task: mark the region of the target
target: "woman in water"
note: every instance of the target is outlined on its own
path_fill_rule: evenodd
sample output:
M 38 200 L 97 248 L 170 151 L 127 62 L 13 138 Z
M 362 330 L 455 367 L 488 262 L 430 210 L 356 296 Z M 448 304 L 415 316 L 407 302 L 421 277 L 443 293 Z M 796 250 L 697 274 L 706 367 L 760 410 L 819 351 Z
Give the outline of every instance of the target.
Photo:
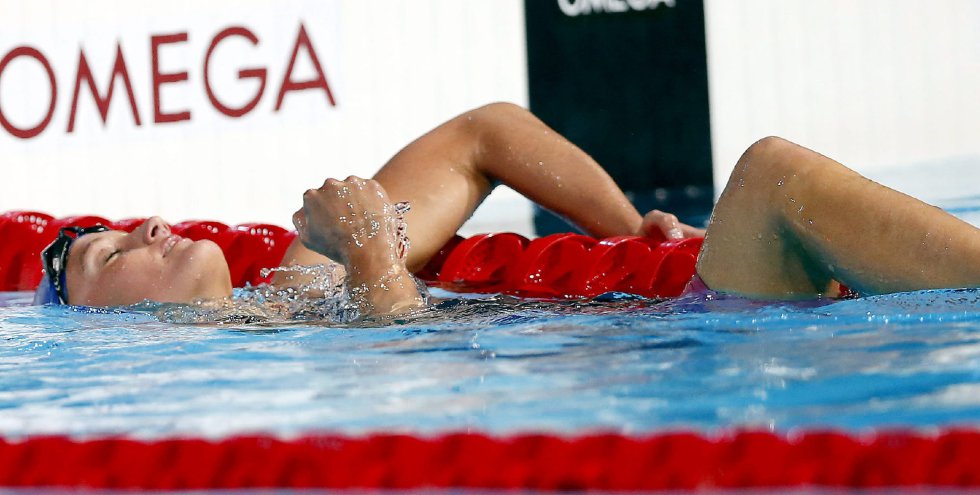
M 698 283 L 717 291 L 761 298 L 800 299 L 836 294 L 837 280 L 864 295 L 930 288 L 972 287 L 980 285 L 980 230 L 936 208 L 871 181 L 827 157 L 779 138 L 764 138 L 748 148 L 738 162 L 705 231 L 678 222 L 675 216 L 655 210 L 642 217 L 596 161 L 520 107 L 499 102 L 467 112 L 437 127 L 399 151 L 370 181 L 352 177 L 342 181 L 328 179 L 320 188 L 307 190 L 293 220 L 300 235 L 284 256 L 283 265 L 342 264 L 362 312 L 380 315 L 404 312 L 425 304 L 409 273 L 421 268 L 455 233 L 496 184 L 504 183 L 595 236 L 637 235 L 676 238 L 706 235 L 697 265 Z M 178 238 L 159 218 L 152 218 L 131 233 L 109 231 L 59 237 L 46 256 L 47 275 L 41 286 L 39 299 L 79 305 L 104 306 L 132 304 L 147 299 L 160 302 L 182 302 L 229 297 L 232 291 L 226 262 L 215 244 Z M 404 216 L 412 246 L 404 258 L 399 255 L 396 222 L 392 221 L 392 201 L 411 201 L 412 210 Z M 279 272 L 272 282 L 280 286 L 301 285 L 310 281 L 294 272 Z

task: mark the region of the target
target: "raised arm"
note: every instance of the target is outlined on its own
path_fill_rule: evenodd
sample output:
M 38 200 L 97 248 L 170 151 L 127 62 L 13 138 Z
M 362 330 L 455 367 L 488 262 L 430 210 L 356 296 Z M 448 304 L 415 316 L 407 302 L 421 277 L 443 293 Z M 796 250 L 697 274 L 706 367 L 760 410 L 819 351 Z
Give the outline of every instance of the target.
M 605 171 L 587 154 L 521 107 L 504 103 L 493 103 L 459 115 L 412 142 L 393 157 L 375 176 L 388 192 L 393 201 L 411 201 L 412 209 L 406 218 L 412 245 L 408 258 L 408 269 L 418 270 L 450 239 L 497 183 L 506 184 L 542 206 L 568 219 L 590 234 L 598 237 L 648 233 L 651 226 L 666 233 L 675 228 L 674 235 L 699 235 L 700 231 L 678 223 L 673 216 L 657 213 L 644 220 Z M 290 249 L 283 262 L 298 264 L 314 263 L 318 259 L 299 249 Z
M 509 186 L 544 207 L 568 219 L 593 236 L 606 236 L 636 233 L 640 227 L 641 217 L 609 176 L 591 157 L 522 108 L 511 104 L 497 103 L 475 109 L 456 117 L 416 140 L 393 157 L 374 177 L 385 186 L 394 201 L 410 200 L 413 206 L 408 218 L 409 232 L 413 245 L 408 267 L 419 268 L 455 233 L 498 182 Z

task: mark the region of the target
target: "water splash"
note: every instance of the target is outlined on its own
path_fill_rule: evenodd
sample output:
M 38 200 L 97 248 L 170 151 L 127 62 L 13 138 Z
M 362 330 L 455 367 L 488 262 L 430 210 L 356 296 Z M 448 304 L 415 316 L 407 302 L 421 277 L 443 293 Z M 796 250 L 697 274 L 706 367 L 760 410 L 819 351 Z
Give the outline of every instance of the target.
M 411 204 L 407 201 L 402 201 L 394 204 L 393 206 L 397 240 L 396 251 L 399 259 L 404 259 L 410 247 L 410 241 L 407 234 L 407 226 L 403 216 L 411 210 Z
M 290 273 L 299 275 L 303 277 L 309 277 L 310 281 L 304 284 L 299 290 L 304 293 L 317 292 L 325 294 L 335 293 L 339 283 L 342 283 L 344 272 L 342 265 L 334 263 L 329 264 L 321 264 L 305 266 L 301 265 L 283 266 L 271 268 L 264 268 L 259 272 L 263 278 L 268 277 L 274 273 Z M 273 286 L 259 286 L 262 287 L 275 287 Z
M 298 265 L 263 268 L 259 274 L 264 278 L 276 273 L 293 274 L 304 280 L 296 286 L 284 287 L 268 284 L 237 289 L 233 298 L 216 301 L 207 301 L 194 304 L 152 304 L 137 309 L 154 313 L 161 321 L 179 324 L 208 324 L 212 325 L 269 324 L 312 322 L 339 324 L 349 323 L 362 317 L 367 309 L 361 302 L 365 293 L 375 289 L 364 284 L 356 287 L 347 286 L 345 267 L 336 263 L 309 265 Z M 376 237 L 383 228 L 393 228 L 395 234 L 393 247 L 399 259 L 404 259 L 410 247 L 404 215 L 411 210 L 410 202 L 400 202 L 386 206 L 379 219 L 364 211 L 365 217 L 371 218 L 367 226 L 352 234 L 355 245 L 361 247 L 364 240 Z M 411 276 L 423 300 L 428 301 L 428 293 L 424 284 Z M 351 212 L 349 216 L 339 217 L 338 221 L 353 223 L 357 212 Z M 383 278 L 378 283 L 378 290 L 389 290 Z
M 221 300 L 200 302 L 193 304 L 155 304 L 141 309 L 153 313 L 163 322 L 181 324 L 227 325 L 288 323 L 295 322 L 321 322 L 333 324 L 344 323 L 357 319 L 360 315 L 351 304 L 344 283 L 344 268 L 337 264 L 305 266 L 288 266 L 263 269 L 260 273 L 264 278 L 274 273 L 293 273 L 310 279 L 295 287 L 284 287 L 267 284 L 236 289 L 233 297 Z

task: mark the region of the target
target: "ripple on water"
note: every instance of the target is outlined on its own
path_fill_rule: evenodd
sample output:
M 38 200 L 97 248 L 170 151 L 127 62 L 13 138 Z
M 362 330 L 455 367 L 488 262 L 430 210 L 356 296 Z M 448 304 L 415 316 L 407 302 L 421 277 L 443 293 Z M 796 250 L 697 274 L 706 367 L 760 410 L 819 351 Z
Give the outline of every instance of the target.
M 980 290 L 918 292 L 816 304 L 764 303 L 731 298 L 708 300 L 692 298 L 663 302 L 609 296 L 597 301 L 541 302 L 495 295 L 443 300 L 432 309 L 391 322 L 332 323 L 311 317 L 316 307 L 299 319 L 212 323 L 159 321 L 161 306 L 139 306 L 127 311 L 87 311 L 50 307 L 0 306 L 0 434 L 8 436 L 47 433 L 90 435 L 121 433 L 150 437 L 180 434 L 214 436 L 255 431 L 289 434 L 323 429 L 354 433 L 380 429 L 423 433 L 463 429 L 508 433 L 531 430 L 566 432 L 601 429 L 633 433 L 675 428 L 713 429 L 746 425 L 787 429 L 803 426 L 854 429 L 897 424 L 922 428 L 977 423 L 980 416 Z M 188 309 L 165 307 L 165 316 Z

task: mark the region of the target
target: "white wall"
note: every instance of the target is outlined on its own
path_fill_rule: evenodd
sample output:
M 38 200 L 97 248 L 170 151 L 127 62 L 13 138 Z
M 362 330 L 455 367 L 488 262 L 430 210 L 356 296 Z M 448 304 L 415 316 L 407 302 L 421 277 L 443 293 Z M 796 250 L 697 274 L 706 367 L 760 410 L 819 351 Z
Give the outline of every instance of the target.
M 722 187 L 739 155 L 752 141 L 767 135 L 780 135 L 805 145 L 887 183 L 894 175 L 890 169 L 934 167 L 938 171 L 954 170 L 945 182 L 958 193 L 980 193 L 980 42 L 980 1 L 966 0 L 705 0 L 713 145 L 716 186 Z M 912 181 L 893 184 L 916 194 L 938 198 L 955 193 L 917 188 Z M 963 160 L 975 162 L 977 170 L 969 177 L 961 177 Z M 954 168 L 945 165 L 952 161 L 958 162 Z
M 45 54 L 57 75 L 58 100 L 50 125 L 37 137 L 22 141 L 0 128 L 0 210 L 37 209 L 57 215 L 95 213 L 113 218 L 159 214 L 171 219 L 212 218 L 227 222 L 264 221 L 285 225 L 299 202 L 300 192 L 330 176 L 369 175 L 409 140 L 460 111 L 497 99 L 527 104 L 526 62 L 522 0 L 288 0 L 131 1 L 0 0 L 0 57 L 18 45 L 31 45 Z M 800 142 L 886 182 L 897 176 L 916 176 L 892 170 L 954 170 L 958 194 L 980 192 L 980 176 L 962 177 L 980 155 L 980 4 L 970 0 L 705 0 L 715 180 L 720 188 L 739 154 L 758 137 L 775 134 Z M 47 78 L 37 62 L 21 57 L 10 63 L 0 79 L 0 108 L 15 125 L 29 127 L 42 120 L 49 97 Z M 119 84 L 104 126 L 87 89 L 82 90 L 74 133 L 66 133 L 79 51 L 84 48 L 100 91 L 105 91 L 117 39 L 123 47 L 142 124 L 134 125 L 123 87 Z M 232 105 L 246 101 L 255 92 L 255 81 L 236 80 L 238 69 L 263 66 L 269 71 L 266 91 L 255 110 L 237 120 L 218 114 L 203 91 L 202 60 L 214 34 L 231 25 L 248 26 L 261 40 L 256 48 L 241 39 L 229 39 L 216 50 L 211 72 L 218 95 Z M 338 104 L 331 108 L 321 90 L 289 92 L 279 113 L 273 110 L 300 23 L 304 23 Z M 189 41 L 161 48 L 162 71 L 188 71 L 188 81 L 162 88 L 164 110 L 190 109 L 191 121 L 154 124 L 150 60 L 150 35 L 187 32 Z M 509 229 L 530 232 L 528 204 L 505 190 L 465 231 Z M 899 186 L 921 195 L 952 181 L 910 179 Z M 300 52 L 293 79 L 306 79 L 314 73 L 306 52 Z M 954 194 L 945 188 L 934 197 Z
M 0 210 L 37 209 L 59 216 L 89 212 L 113 218 L 160 214 L 170 219 L 211 218 L 227 222 L 264 221 L 285 225 L 300 202 L 301 192 L 331 176 L 370 175 L 399 148 L 435 125 L 466 109 L 499 99 L 526 105 L 527 89 L 522 0 L 380 0 L 285 0 L 129 1 L 0 0 L 0 57 L 17 46 L 28 45 L 40 50 L 52 65 L 58 85 L 55 112 L 48 127 L 36 137 L 21 140 L 0 128 Z M 31 58 L 15 58 L 0 77 L 0 109 L 15 126 L 28 129 L 43 120 L 51 94 L 42 65 Z M 66 133 L 80 48 L 84 49 L 100 92 L 105 92 L 118 40 L 122 45 L 142 125 L 136 126 L 120 79 L 104 126 L 91 96 L 83 84 L 74 132 Z M 266 67 L 269 74 L 264 94 L 254 111 L 237 119 L 216 112 L 203 88 L 203 63 L 209 44 L 218 32 L 231 25 L 247 26 L 260 39 L 257 47 L 240 38 L 229 38 L 216 49 L 210 71 L 217 96 L 230 106 L 245 103 L 256 93 L 257 81 L 236 79 L 240 68 Z M 301 23 L 305 26 L 337 104 L 331 107 L 321 89 L 287 93 L 280 112 L 273 109 Z M 188 81 L 161 86 L 164 111 L 190 110 L 190 121 L 154 124 L 150 52 L 151 35 L 186 32 L 189 40 L 160 48 L 161 72 L 188 71 Z M 316 75 L 306 50 L 300 51 L 292 79 L 311 79 Z

